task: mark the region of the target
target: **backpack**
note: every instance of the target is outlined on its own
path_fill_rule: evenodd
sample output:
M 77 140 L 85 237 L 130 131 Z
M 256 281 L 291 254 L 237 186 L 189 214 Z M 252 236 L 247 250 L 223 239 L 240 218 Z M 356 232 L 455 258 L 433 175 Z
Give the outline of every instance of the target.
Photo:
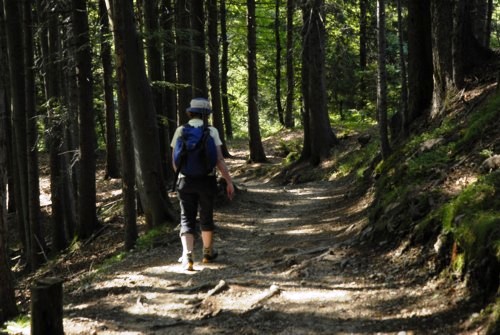
M 217 161 L 217 150 L 214 139 L 210 135 L 210 130 L 207 126 L 199 127 L 194 127 L 188 124 L 183 126 L 181 135 L 177 140 L 174 150 L 174 161 L 178 171 L 180 171 L 184 176 L 196 178 L 207 176 L 214 171 Z

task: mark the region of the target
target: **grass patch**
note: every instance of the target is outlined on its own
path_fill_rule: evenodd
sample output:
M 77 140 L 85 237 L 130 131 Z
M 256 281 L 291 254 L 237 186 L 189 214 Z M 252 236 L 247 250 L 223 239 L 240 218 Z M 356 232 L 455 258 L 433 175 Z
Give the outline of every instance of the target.
M 349 151 L 348 154 L 341 158 L 338 163 L 336 167 L 335 176 L 339 176 L 341 177 L 346 176 L 354 172 L 356 176 L 359 180 L 364 177 L 364 172 L 368 169 L 370 164 L 379 152 L 379 145 L 378 141 L 370 141 L 366 146 L 361 149 Z
M 487 257 L 494 257 L 500 263 L 500 198 L 498 191 L 500 188 L 500 170 L 481 178 L 475 183 L 466 188 L 462 193 L 443 207 L 442 217 L 443 231 L 446 233 L 452 233 L 464 254 L 467 263 Z
M 500 95 L 494 95 L 485 102 L 477 112 L 473 113 L 468 123 L 468 126 L 463 132 L 462 138 L 457 142 L 456 146 L 457 150 L 461 150 L 467 148 L 473 143 L 481 139 L 481 138 L 486 132 L 485 130 L 492 126 L 495 126 L 496 122 L 500 116 Z

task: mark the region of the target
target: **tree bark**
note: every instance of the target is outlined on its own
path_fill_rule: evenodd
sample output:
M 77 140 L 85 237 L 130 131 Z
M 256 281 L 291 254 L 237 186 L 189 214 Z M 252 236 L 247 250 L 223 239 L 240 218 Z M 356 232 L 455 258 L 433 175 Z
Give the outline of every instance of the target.
M 108 39 L 110 32 L 105 0 L 99 0 L 99 8 L 101 31 L 100 39 L 101 49 L 101 58 L 103 73 L 104 102 L 105 106 L 106 124 L 106 169 L 105 178 L 120 178 L 120 171 L 118 161 L 116 129 L 115 107 L 113 89 L 113 74 L 112 53 L 110 41 Z
M 229 110 L 228 87 L 228 52 L 229 44 L 227 35 L 226 14 L 226 0 L 220 0 L 220 17 L 221 35 L 220 37 L 222 45 L 221 66 L 221 97 L 223 114 L 224 118 L 224 122 L 226 135 L 228 139 L 233 139 L 233 130 L 230 109 Z
M 395 141 L 399 137 L 407 138 L 408 134 L 408 129 L 405 128 L 405 124 L 407 124 L 408 116 L 408 90 L 407 79 L 406 58 L 404 52 L 404 42 L 403 33 L 404 35 L 403 26 L 402 7 L 401 0 L 397 0 L 398 24 L 398 32 L 400 67 L 401 88 L 400 101 L 400 110 L 393 116 L 391 120 L 398 120 L 397 124 L 392 128 L 392 140 Z
M 50 277 L 46 278 L 38 279 L 31 288 L 31 335 L 44 335 L 48 334 L 59 335 L 64 335 L 63 322 L 63 280 L 59 278 Z
M 280 28 L 280 0 L 275 0 L 275 17 L 274 21 L 275 43 L 276 47 L 275 66 L 275 72 L 276 70 L 275 79 L 275 92 L 276 106 L 279 120 L 282 125 L 285 125 L 284 113 L 281 101 L 281 53 L 282 49 L 281 45 Z
M 489 36 L 491 32 L 491 9 L 493 4 L 493 0 L 470 0 L 471 12 L 471 17 L 473 22 L 472 27 L 474 36 L 483 47 L 489 47 Z
M 323 0 L 314 0 L 303 3 L 303 18 L 304 22 L 303 31 L 303 54 L 304 52 L 303 65 L 307 62 L 307 82 L 306 93 L 304 96 L 304 113 L 308 115 L 309 123 L 303 127 L 309 127 L 310 141 L 310 155 L 301 154 L 302 159 L 308 158 L 312 165 L 317 165 L 323 160 L 329 157 L 331 147 L 336 143 L 336 137 L 332 130 L 328 116 L 325 77 L 325 27 L 324 4 Z
M 377 111 L 381 144 L 381 151 L 383 159 L 387 159 L 391 152 L 388 135 L 387 110 L 387 83 L 386 60 L 386 42 L 385 29 L 386 31 L 385 22 L 386 22 L 385 15 L 385 0 L 378 0 L 377 18 L 378 38 L 378 62 L 377 85 Z
M 174 133 L 177 126 L 177 92 L 174 85 L 177 83 L 176 62 L 175 52 L 176 54 L 174 27 L 174 9 L 171 0 L 162 0 L 161 23 L 164 34 L 163 43 L 163 54 L 164 62 L 163 66 L 164 72 L 164 79 L 167 85 L 164 89 L 164 106 L 165 112 L 162 113 L 165 118 L 164 126 L 166 126 L 168 131 L 164 136 L 168 136 L 167 144 L 169 144 L 170 140 Z M 165 149 L 167 165 L 166 168 L 166 178 L 169 182 L 174 179 L 174 172 L 172 167 L 170 145 L 167 145 Z
M 167 222 L 171 224 L 176 224 L 176 215 L 171 204 L 166 196 L 166 187 L 161 167 L 157 126 L 157 115 L 154 107 L 151 89 L 146 76 L 144 57 L 135 25 L 132 5 L 129 0 L 116 0 L 114 5 L 115 15 L 121 17 L 121 24 L 115 24 L 115 29 L 123 39 L 124 59 L 124 68 L 126 72 L 127 93 L 130 118 L 132 129 L 132 136 L 134 144 L 137 185 L 140 197 L 141 204 L 145 214 L 148 227 L 158 226 Z
M 193 97 L 201 97 L 208 98 L 208 94 L 207 79 L 206 75 L 207 69 L 205 58 L 205 53 L 206 49 L 205 44 L 205 28 L 204 1 L 200 1 L 192 0 L 191 3 L 191 15 L 190 15 L 192 34 L 193 49 L 191 53 L 192 59 L 192 67 L 193 69 L 192 74 L 193 78 L 192 94 Z
M 137 224 L 137 220 L 135 182 L 136 175 L 135 170 L 133 142 L 132 138 L 128 104 L 126 78 L 125 59 L 123 41 L 122 30 L 112 29 L 115 43 L 116 67 L 118 86 L 118 102 L 119 128 L 121 147 L 120 153 L 122 169 L 122 183 L 123 213 L 125 225 L 125 249 L 130 251 L 135 245 L 138 237 Z M 113 2 L 110 0 L 105 0 L 109 20 L 111 25 L 123 26 L 122 17 L 113 12 Z
M 453 68 L 452 47 L 453 33 L 453 16 L 449 14 L 453 12 L 453 0 L 431 0 L 432 32 L 433 77 L 434 81 L 434 85 L 432 102 L 431 117 L 436 117 L 442 114 L 446 107 L 446 102 L 447 94 L 451 94 L 456 88 L 453 81 Z M 450 26 L 452 30 L 452 38 L 450 38 Z
M 24 50 L 26 71 L 25 78 L 26 105 L 27 123 L 28 157 L 28 177 L 29 197 L 28 201 L 31 237 L 30 245 L 32 245 L 30 257 L 30 263 L 32 271 L 36 270 L 42 261 L 41 255 L 45 248 L 44 234 L 43 236 L 41 226 L 39 174 L 38 171 L 38 151 L 37 144 L 38 140 L 35 98 L 34 52 L 32 8 L 32 1 L 26 0 L 23 3 L 24 35 Z
M 210 91 L 212 108 L 212 116 L 213 124 L 218 130 L 221 140 L 223 144 L 222 151 L 224 157 L 230 157 L 226 144 L 225 146 L 225 136 L 222 113 L 221 101 L 219 56 L 218 29 L 218 15 L 217 0 L 209 0 L 207 5 L 208 9 L 208 39 L 209 61 L 210 72 L 209 70 Z
M 13 130 L 13 149 L 16 167 L 14 172 L 15 176 L 16 198 L 16 216 L 18 224 L 23 226 L 24 230 L 24 235 L 22 239 L 25 248 L 24 251 L 28 261 L 31 262 L 30 255 L 32 254 L 31 235 L 29 215 L 29 205 L 28 196 L 29 192 L 28 167 L 27 116 L 26 118 L 25 83 L 24 77 L 25 69 L 23 47 L 23 40 L 17 35 L 22 32 L 20 5 L 19 1 L 15 0 L 4 0 L 4 12 L 6 24 L 6 35 L 9 67 Z
M 368 39 L 367 18 L 367 12 L 368 0 L 359 0 L 360 14 L 360 20 L 359 27 L 360 25 L 359 42 L 359 57 L 360 79 L 359 87 L 360 91 L 360 109 L 363 110 L 366 104 L 366 88 L 367 86 L 365 77 L 367 65 L 367 43 Z M 362 114 L 365 115 L 365 113 Z
M 175 36 L 174 32 L 175 28 L 174 21 L 175 18 L 174 13 L 174 8 L 171 0 L 162 0 L 162 27 L 165 35 L 164 40 L 163 49 L 165 81 L 168 83 L 166 90 L 165 108 L 167 112 L 166 116 L 170 136 L 173 135 L 177 126 L 177 95 L 174 86 L 177 81 L 176 64 L 176 57 Z
M 247 0 L 247 31 L 248 49 L 247 53 L 248 69 L 248 127 L 249 137 L 250 159 L 251 162 L 263 162 L 267 161 L 261 139 L 258 109 L 258 90 L 257 71 L 256 54 L 257 50 L 256 45 L 256 33 L 255 0 Z
M 287 22 L 286 51 L 286 65 L 287 87 L 286 103 L 285 118 L 285 128 L 293 128 L 294 124 L 293 112 L 294 106 L 294 92 L 295 88 L 294 85 L 295 80 L 294 75 L 294 55 L 293 51 L 294 39 L 293 37 L 294 33 L 294 24 L 293 19 L 295 7 L 295 3 L 294 0 L 287 0 Z
M 42 0 L 37 0 L 37 9 L 40 28 L 39 31 L 39 37 L 42 55 L 46 104 L 46 122 L 45 126 L 48 130 L 46 140 L 49 153 L 50 178 L 51 200 L 51 231 L 52 249 L 57 251 L 62 250 L 66 247 L 65 226 L 65 208 L 70 206 L 65 206 L 64 194 L 65 182 L 64 174 L 63 137 L 63 119 L 61 113 L 62 108 L 59 108 L 61 103 L 60 95 L 60 77 L 58 76 L 57 57 L 59 53 L 59 31 L 57 28 L 58 15 L 55 11 L 51 11 L 50 1 Z
M 410 0 L 408 3 L 408 98 L 408 116 L 405 122 L 404 127 L 409 133 L 412 122 L 416 119 L 426 114 L 429 110 L 432 102 L 433 84 L 433 68 L 431 32 L 431 15 L 430 0 Z
M 162 121 L 165 116 L 165 111 L 163 105 L 163 91 L 159 83 L 163 81 L 162 68 L 162 43 L 160 37 L 161 35 L 159 23 L 159 11 L 158 0 L 144 1 L 144 12 L 147 67 L 148 78 L 152 87 L 153 101 L 158 118 L 158 132 L 160 156 L 162 171 L 166 171 L 169 167 L 167 160 L 169 149 L 169 144 L 167 130 Z
M 58 49 L 59 58 L 65 60 L 64 65 L 58 61 L 57 82 L 54 84 L 59 84 L 58 92 L 62 92 L 64 104 L 67 108 L 68 115 L 65 117 L 64 130 L 64 142 L 60 150 L 69 153 L 62 155 L 62 172 L 64 188 L 62 192 L 64 199 L 64 216 L 67 240 L 71 240 L 75 236 L 78 214 L 78 206 L 77 202 L 79 189 L 79 185 L 80 165 L 71 163 L 78 161 L 79 151 L 79 139 L 80 135 L 78 111 L 79 110 L 78 91 L 77 75 L 75 70 L 76 54 L 74 30 L 71 25 L 65 25 L 61 34 L 69 37 L 61 40 L 62 44 Z M 54 27 L 56 31 L 58 26 L 56 21 Z M 65 51 L 67 53 L 65 57 L 62 56 Z M 61 83 L 65 84 L 61 88 Z
M 80 128 L 80 136 L 79 140 L 80 152 L 79 198 L 78 199 L 79 209 L 78 232 L 79 237 L 84 239 L 90 237 L 97 227 L 98 223 L 96 212 L 96 168 L 95 145 L 96 141 L 95 126 L 95 114 L 93 106 L 92 67 L 91 47 L 90 43 L 86 0 L 72 0 L 73 7 L 72 11 L 73 27 L 75 35 L 77 49 L 76 54 L 76 60 L 78 84 L 78 88 L 79 92 L 78 97 Z
M 191 36 L 189 9 L 190 0 L 177 0 L 175 3 L 175 15 L 176 37 L 176 49 L 178 90 L 178 118 L 179 124 L 183 124 L 187 122 L 188 118 L 185 110 L 189 105 L 192 98 L 192 89 L 193 85 L 192 80 L 192 65 L 190 48 L 191 49 Z
M 6 191 L 7 179 L 7 146 L 9 145 L 6 134 L 6 127 L 9 119 L 5 102 L 5 89 L 0 85 L 0 282 L 2 283 L 0 286 L 0 324 L 7 320 L 12 318 L 18 315 L 18 310 L 16 305 L 14 284 L 10 266 L 8 248 L 6 243 L 8 234 L 7 229 L 7 195 Z

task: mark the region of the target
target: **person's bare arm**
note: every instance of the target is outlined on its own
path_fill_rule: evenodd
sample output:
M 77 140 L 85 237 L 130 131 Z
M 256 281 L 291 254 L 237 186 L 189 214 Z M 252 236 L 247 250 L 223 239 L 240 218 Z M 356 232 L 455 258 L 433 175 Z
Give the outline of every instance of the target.
M 232 179 L 230 175 L 222 153 L 221 147 L 217 145 L 217 167 L 219 170 L 222 176 L 225 180 L 227 185 L 226 188 L 227 196 L 231 201 L 234 195 L 234 185 L 233 187 Z

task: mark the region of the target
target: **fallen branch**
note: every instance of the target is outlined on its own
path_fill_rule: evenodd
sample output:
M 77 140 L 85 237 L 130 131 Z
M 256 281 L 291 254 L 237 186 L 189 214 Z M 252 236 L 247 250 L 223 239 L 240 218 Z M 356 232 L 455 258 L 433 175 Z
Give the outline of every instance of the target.
M 282 291 L 281 290 L 278 285 L 272 284 L 269 290 L 269 291 L 255 302 L 252 304 L 251 309 L 253 309 L 260 305 L 263 302 L 280 293 Z
M 228 287 L 227 283 L 223 280 L 220 280 L 218 284 L 214 288 L 207 292 L 205 299 L 209 297 L 219 293 L 228 288 Z
M 281 292 L 281 290 L 278 285 L 272 284 L 268 292 L 251 305 L 248 309 L 245 310 L 238 314 L 242 317 L 242 320 L 245 320 L 247 316 L 251 313 L 255 312 L 263 308 L 263 307 L 262 303 L 267 300 Z

